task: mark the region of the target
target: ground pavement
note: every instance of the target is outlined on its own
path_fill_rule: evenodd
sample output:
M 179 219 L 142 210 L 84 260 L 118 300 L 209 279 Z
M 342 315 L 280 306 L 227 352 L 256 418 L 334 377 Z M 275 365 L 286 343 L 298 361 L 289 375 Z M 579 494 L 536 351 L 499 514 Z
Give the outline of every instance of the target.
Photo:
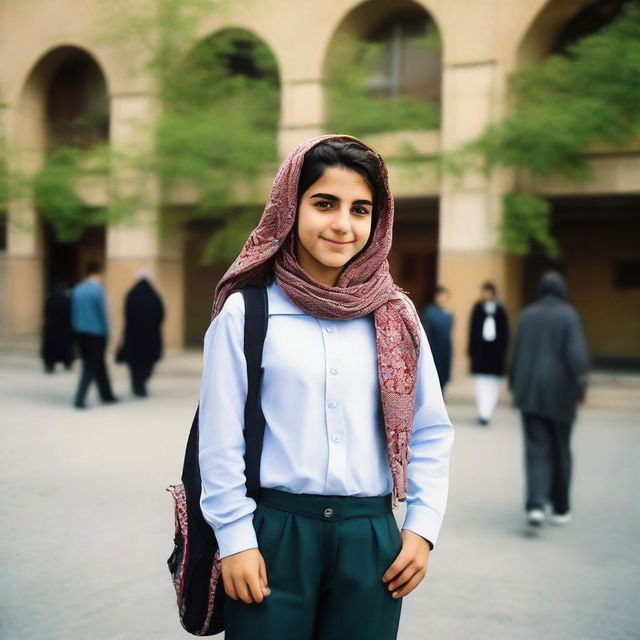
M 179 625 L 165 561 L 171 549 L 173 520 L 170 497 L 163 487 L 179 479 L 183 448 L 197 398 L 198 382 L 192 362 L 176 359 L 165 362 L 151 385 L 152 398 L 137 401 L 129 396 L 123 370 L 116 370 L 115 387 L 123 401 L 115 406 L 99 406 L 93 397 L 90 410 L 79 412 L 70 407 L 76 373 L 42 374 L 35 359 L 6 357 L 0 360 L 0 465 L 2 481 L 0 504 L 0 637 L 4 640 L 175 640 L 188 638 Z M 472 405 L 457 401 L 449 407 L 456 429 L 449 511 L 426 581 L 405 602 L 399 640 L 620 640 L 640 637 L 638 612 L 640 585 L 638 445 L 640 438 L 640 415 L 630 410 L 584 409 L 576 429 L 574 447 L 576 457 L 574 522 L 564 528 L 547 527 L 534 534 L 526 529 L 521 511 L 522 480 L 520 431 L 516 413 L 501 405 L 490 428 L 476 427 Z

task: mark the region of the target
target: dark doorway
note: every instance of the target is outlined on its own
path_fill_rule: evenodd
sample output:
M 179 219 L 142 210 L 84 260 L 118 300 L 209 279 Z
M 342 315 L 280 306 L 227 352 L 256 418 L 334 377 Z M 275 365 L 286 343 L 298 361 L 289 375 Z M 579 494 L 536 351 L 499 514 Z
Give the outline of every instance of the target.
M 428 301 L 437 283 L 438 217 L 439 203 L 437 198 L 417 198 L 415 199 L 397 199 L 395 205 L 395 217 L 393 246 L 389 258 L 391 272 L 396 283 L 406 291 L 419 309 Z
M 595 367 L 607 369 L 640 371 L 640 246 L 640 196 L 594 196 L 584 197 L 560 197 L 551 199 L 553 210 L 553 232 L 560 245 L 562 254 L 558 261 L 550 261 L 540 254 L 531 256 L 524 261 L 524 304 L 533 300 L 539 277 L 549 268 L 557 268 L 566 276 L 570 298 L 580 313 Z
M 63 282 L 68 286 L 73 286 L 83 279 L 89 262 L 95 261 L 105 265 L 106 247 L 106 236 L 104 227 L 91 227 L 85 230 L 80 239 L 75 242 L 65 243 L 58 241 L 49 225 L 43 224 L 46 253 L 46 264 L 45 287 L 47 292 L 51 291 L 58 283 Z

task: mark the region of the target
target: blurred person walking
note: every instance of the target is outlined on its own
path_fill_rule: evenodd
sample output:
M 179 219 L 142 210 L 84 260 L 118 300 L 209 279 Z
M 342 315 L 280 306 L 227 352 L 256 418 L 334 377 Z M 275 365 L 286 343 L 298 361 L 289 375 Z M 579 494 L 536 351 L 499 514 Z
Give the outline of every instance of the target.
M 139 397 L 144 397 L 148 395 L 146 386 L 155 365 L 162 358 L 162 340 L 161 329 L 164 318 L 164 307 L 160 296 L 150 282 L 150 274 L 147 270 L 143 270 L 138 273 L 138 280 L 126 295 L 124 309 L 124 337 L 117 354 L 116 362 L 129 364 L 132 392 Z
M 108 320 L 105 294 L 101 279 L 102 265 L 92 261 L 87 267 L 87 276 L 85 280 L 74 288 L 72 299 L 72 324 L 80 350 L 83 366 L 74 402 L 75 408 L 86 409 L 85 398 L 91 382 L 95 380 L 103 403 L 112 403 L 117 401 L 112 391 L 104 359 L 108 335 Z
M 449 304 L 450 294 L 448 288 L 438 285 L 435 290 L 433 303 L 424 308 L 421 315 L 421 321 L 429 342 L 435 363 L 442 391 L 450 380 L 452 356 L 452 345 L 451 336 L 454 319 Z
M 71 320 L 71 297 L 66 283 L 60 281 L 46 299 L 44 307 L 44 316 L 41 346 L 41 355 L 46 373 L 53 373 L 58 362 L 62 363 L 68 371 L 71 367 L 74 357 L 73 330 Z
M 482 285 L 480 299 L 474 306 L 471 313 L 468 348 L 468 354 L 471 360 L 471 371 L 474 376 L 476 401 L 478 412 L 478 423 L 484 426 L 488 425 L 498 400 L 501 376 L 505 373 L 505 359 L 509 341 L 509 327 L 507 314 L 497 298 L 497 290 L 493 283 L 487 281 Z
M 541 525 L 545 519 L 545 509 L 549 504 L 552 510 L 551 523 L 564 524 L 571 519 L 569 495 L 572 463 L 570 439 L 578 402 L 583 402 L 586 391 L 589 355 L 579 316 L 567 300 L 566 283 L 559 272 L 549 272 L 542 277 L 538 290 L 537 300 L 522 311 L 517 325 L 513 355 L 509 377 L 509 385 L 514 395 L 514 403 L 522 413 L 526 470 L 526 499 L 525 508 L 530 525 Z

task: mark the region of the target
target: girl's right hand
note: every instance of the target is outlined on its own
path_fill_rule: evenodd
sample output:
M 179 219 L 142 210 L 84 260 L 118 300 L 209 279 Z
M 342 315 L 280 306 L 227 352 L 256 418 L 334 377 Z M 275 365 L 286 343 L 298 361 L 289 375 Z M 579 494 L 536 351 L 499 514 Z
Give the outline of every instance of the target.
M 256 603 L 261 603 L 271 592 L 268 586 L 265 562 L 258 548 L 253 548 L 225 557 L 221 561 L 223 582 L 226 594 L 235 601 L 239 599 L 247 604 Z

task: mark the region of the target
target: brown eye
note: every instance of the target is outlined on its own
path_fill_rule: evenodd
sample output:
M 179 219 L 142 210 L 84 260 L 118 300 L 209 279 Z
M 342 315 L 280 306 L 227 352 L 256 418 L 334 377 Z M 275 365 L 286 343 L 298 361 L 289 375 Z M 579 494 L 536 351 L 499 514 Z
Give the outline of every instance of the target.
M 364 216 L 369 214 L 369 212 L 366 208 L 360 207 L 354 207 L 352 211 L 353 211 L 353 213 L 359 216 Z

